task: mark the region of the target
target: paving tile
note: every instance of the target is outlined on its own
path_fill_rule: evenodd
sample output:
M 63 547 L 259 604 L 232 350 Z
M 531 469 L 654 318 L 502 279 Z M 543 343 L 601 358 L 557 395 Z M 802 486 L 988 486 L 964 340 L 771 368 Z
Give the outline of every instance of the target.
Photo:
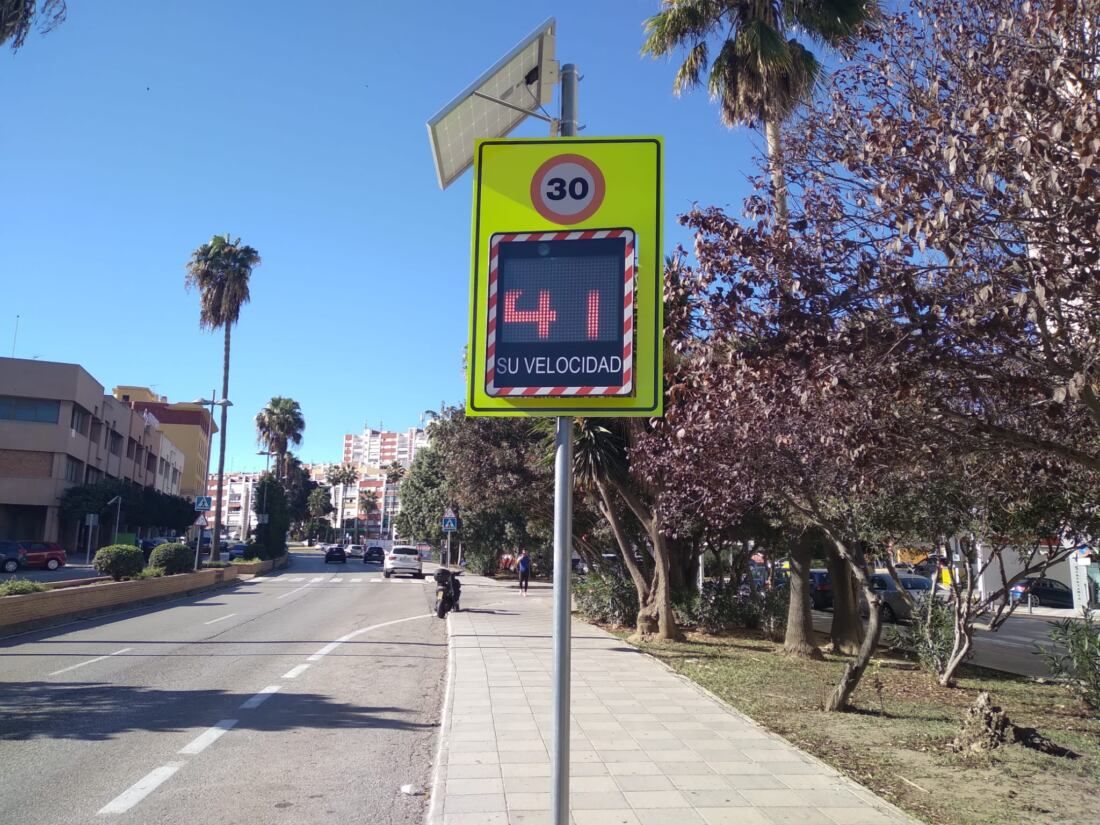
M 829 789 L 819 789 L 799 790 L 791 792 L 798 798 L 803 800 L 803 804 L 820 808 L 843 807 L 857 807 L 860 801 L 848 790 L 841 788 L 831 788 Z
M 801 799 L 792 791 L 788 789 L 745 789 L 738 792 L 752 805 L 760 808 L 771 807 L 806 807 L 805 801 Z
M 477 813 L 506 812 L 505 797 L 503 793 L 497 794 L 486 794 L 447 796 L 444 802 L 444 810 L 446 814 L 457 813 Z
M 624 795 L 631 806 L 636 810 L 651 808 L 685 808 L 689 807 L 683 793 L 675 790 L 660 790 L 658 791 L 627 791 Z
M 536 810 L 524 811 L 514 810 L 508 812 L 508 825 L 552 825 L 551 818 L 550 810 Z
M 503 774 L 506 779 L 510 777 L 547 777 L 551 776 L 551 767 L 548 761 L 540 761 L 542 762 L 520 763 L 510 763 L 500 767 Z M 574 768 L 570 773 L 576 773 Z
M 868 807 L 829 807 L 821 810 L 830 820 L 838 825 L 896 825 L 898 820 L 884 812 Z
M 843 780 L 838 776 L 831 774 L 783 774 L 781 766 L 774 777 L 786 786 L 796 790 L 817 789 L 826 789 L 839 788 L 843 786 Z
M 452 778 L 448 776 L 446 787 L 446 793 L 448 797 L 459 795 L 482 794 L 497 794 L 505 792 L 503 782 L 500 778 Z
M 682 790 L 722 790 L 732 787 L 727 778 L 719 775 L 711 774 L 669 774 L 668 779 L 675 788 Z
M 737 791 L 730 788 L 724 789 L 684 789 L 680 791 L 683 795 L 694 808 L 711 807 L 743 807 L 748 806 L 748 802 Z
M 657 763 L 665 775 L 712 775 L 717 772 L 709 765 L 705 763 L 696 761 L 688 762 L 666 762 L 657 760 Z
M 660 775 L 662 772 L 654 762 L 634 762 L 612 763 L 607 765 L 607 772 L 614 776 L 633 775 Z
M 774 821 L 770 819 L 762 812 L 752 808 L 702 808 L 697 811 L 708 825 L 774 825 Z
M 609 776 L 574 776 L 570 777 L 570 789 L 571 793 L 595 792 L 602 792 L 617 791 L 622 786 L 616 784 L 616 780 Z
M 628 803 L 624 795 L 617 790 L 588 792 L 575 792 L 571 790 L 570 797 L 570 809 L 583 810 L 612 809 L 622 809 L 628 807 Z
M 776 807 L 761 809 L 765 816 L 775 825 L 835 825 L 834 820 L 830 819 L 822 810 L 815 808 L 798 806 L 800 807 Z
M 635 811 L 641 825 L 705 825 L 705 820 L 696 812 L 688 808 L 671 808 L 667 809 L 648 809 Z
M 475 813 L 444 814 L 443 821 L 443 825 L 508 825 L 507 815 L 503 812 L 479 812 Z
M 499 764 L 449 764 L 446 769 L 447 780 L 456 779 L 500 778 L 501 770 Z
M 591 776 L 608 776 L 609 772 L 606 764 L 601 762 L 594 762 L 590 763 L 573 763 L 570 767 L 570 773 L 572 778 Z
M 730 787 L 739 790 L 778 790 L 790 787 L 773 775 L 766 773 L 760 774 L 727 774 L 723 777 Z
M 455 752 L 448 747 L 448 765 L 463 764 L 488 764 L 497 765 L 500 761 L 497 751 Z
M 551 802 L 551 796 L 549 792 L 522 791 L 524 792 L 507 793 L 506 797 L 509 810 L 549 810 Z
M 641 825 L 635 813 L 628 809 L 602 810 L 578 810 L 574 809 L 572 815 L 575 825 Z
M 625 775 L 614 778 L 618 788 L 624 791 L 669 790 L 675 790 L 674 786 L 667 777 L 655 775 Z

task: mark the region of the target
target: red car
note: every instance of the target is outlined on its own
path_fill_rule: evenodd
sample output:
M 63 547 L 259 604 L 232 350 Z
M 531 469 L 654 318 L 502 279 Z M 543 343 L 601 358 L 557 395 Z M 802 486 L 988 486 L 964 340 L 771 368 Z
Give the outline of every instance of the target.
M 67 564 L 67 556 L 64 550 L 58 544 L 50 542 L 30 541 L 0 541 L 0 563 L 4 572 L 12 573 L 21 567 L 43 567 L 49 570 L 55 570 Z

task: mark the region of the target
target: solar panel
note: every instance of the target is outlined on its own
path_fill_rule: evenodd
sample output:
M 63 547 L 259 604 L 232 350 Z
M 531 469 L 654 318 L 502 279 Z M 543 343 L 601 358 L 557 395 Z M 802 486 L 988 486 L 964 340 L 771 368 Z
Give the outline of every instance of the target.
M 551 17 L 433 117 L 427 124 L 438 180 L 441 188 L 449 187 L 473 162 L 475 139 L 505 137 L 527 117 L 538 112 L 541 106 L 551 102 L 558 69 L 554 56 L 556 23 Z

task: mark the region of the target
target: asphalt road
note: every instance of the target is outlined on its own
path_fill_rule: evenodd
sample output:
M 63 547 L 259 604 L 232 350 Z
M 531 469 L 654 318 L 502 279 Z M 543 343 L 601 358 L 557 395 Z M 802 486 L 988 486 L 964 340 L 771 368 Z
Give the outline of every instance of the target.
M 34 825 L 64 825 L 111 820 L 128 825 L 262 825 L 266 823 L 422 823 L 426 797 L 402 794 L 402 784 L 427 788 L 446 659 L 445 628 L 429 611 L 434 597 L 432 580 L 383 579 L 376 564 L 325 565 L 319 554 L 295 553 L 289 570 L 206 594 L 0 640 L 0 821 Z
M 974 656 L 968 661 L 972 664 L 1019 675 L 1038 677 L 1050 676 L 1042 657 L 1034 654 L 1036 642 L 1048 648 L 1051 644 L 1049 639 L 1050 623 L 1054 619 L 1016 613 L 996 632 L 988 632 L 978 625 L 974 637 Z M 815 629 L 827 633 L 831 627 L 832 613 L 825 611 L 814 611 L 813 618 Z

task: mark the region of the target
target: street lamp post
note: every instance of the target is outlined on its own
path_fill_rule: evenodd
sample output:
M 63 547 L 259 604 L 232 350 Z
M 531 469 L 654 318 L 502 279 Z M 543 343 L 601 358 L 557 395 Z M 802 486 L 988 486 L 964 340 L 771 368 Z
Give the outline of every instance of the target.
M 217 550 L 221 523 L 221 509 L 224 479 L 224 468 L 219 467 L 214 527 L 211 539 L 210 560 L 214 561 Z M 198 398 L 191 403 L 210 407 L 211 430 L 213 425 L 214 410 L 215 406 L 226 408 L 233 406 L 233 402 L 227 399 L 216 400 L 216 390 L 213 390 L 210 398 Z M 196 555 L 195 568 L 199 570 L 201 559 L 202 530 L 200 529 L 196 543 Z M 212 436 L 207 450 L 206 473 L 204 480 L 204 494 L 206 484 L 209 478 L 210 456 L 212 441 Z M 223 431 L 220 436 L 224 441 L 225 435 Z
M 265 483 L 261 506 L 261 512 L 262 520 L 258 518 L 258 524 L 268 524 L 268 514 L 266 501 L 268 485 Z M 270 470 L 270 457 L 278 454 L 270 451 L 258 451 L 256 455 L 262 455 L 266 457 L 265 468 L 265 475 L 269 474 Z

